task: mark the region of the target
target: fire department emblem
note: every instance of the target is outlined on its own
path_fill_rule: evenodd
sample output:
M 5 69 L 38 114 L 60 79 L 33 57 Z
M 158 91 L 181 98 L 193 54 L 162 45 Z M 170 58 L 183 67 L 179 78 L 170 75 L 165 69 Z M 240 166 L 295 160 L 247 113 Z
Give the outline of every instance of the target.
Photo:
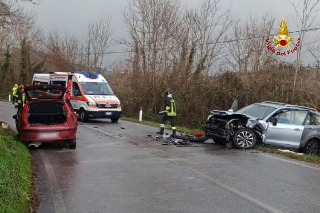
M 295 40 L 291 37 L 289 37 L 289 35 L 286 24 L 285 19 L 283 18 L 279 29 L 278 32 L 278 36 L 274 36 L 273 42 L 277 44 L 278 45 L 274 46 L 275 49 L 279 47 L 288 47 L 290 50 L 291 46 L 289 44 Z
M 301 41 L 300 38 L 298 38 L 296 44 L 292 46 L 294 46 L 294 49 L 291 45 L 291 41 L 292 42 L 295 40 L 291 37 L 289 37 L 289 34 L 286 23 L 284 18 L 283 18 L 279 29 L 278 30 L 278 34 L 277 36 L 273 36 L 273 40 L 267 37 L 266 44 L 269 51 L 280 56 L 285 56 L 293 53 L 297 50 L 299 46 Z M 284 49 L 285 50 L 276 51 L 277 48 L 281 49 L 285 48 L 285 47 L 289 48 L 286 50 Z

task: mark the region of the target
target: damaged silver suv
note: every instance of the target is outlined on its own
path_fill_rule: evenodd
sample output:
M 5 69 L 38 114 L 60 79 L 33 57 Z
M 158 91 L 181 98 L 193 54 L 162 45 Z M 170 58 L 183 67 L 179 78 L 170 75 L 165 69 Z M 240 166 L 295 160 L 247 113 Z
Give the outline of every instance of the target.
M 229 111 L 221 111 L 215 110 L 211 112 L 206 123 L 206 135 L 214 140 L 216 143 L 231 142 L 238 148 L 252 148 L 256 143 L 266 144 L 293 149 L 302 151 L 308 154 L 319 154 L 320 140 L 320 113 L 316 110 L 311 108 L 275 102 L 263 102 L 250 105 L 235 112 Z

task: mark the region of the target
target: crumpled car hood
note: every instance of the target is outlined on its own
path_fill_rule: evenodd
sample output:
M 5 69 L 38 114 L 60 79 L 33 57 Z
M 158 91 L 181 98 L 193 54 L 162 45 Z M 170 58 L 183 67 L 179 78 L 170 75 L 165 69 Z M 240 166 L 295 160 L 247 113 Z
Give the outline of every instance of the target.
M 254 117 L 249 116 L 242 114 L 234 112 L 218 110 L 214 110 L 210 112 L 212 113 L 211 114 L 208 118 L 208 120 L 212 118 L 216 119 L 223 120 L 226 122 L 228 122 L 234 119 L 238 119 L 246 121 L 246 126 L 249 128 L 253 128 L 257 125 L 259 125 L 262 131 L 260 132 L 263 133 L 266 131 L 266 130 L 268 126 L 267 123 Z
M 257 118 L 250 117 L 243 114 L 241 114 L 234 112 L 218 110 L 214 110 L 211 112 L 211 116 L 212 115 L 216 118 L 218 118 L 227 120 L 236 119 L 234 118 L 243 119 L 255 119 Z

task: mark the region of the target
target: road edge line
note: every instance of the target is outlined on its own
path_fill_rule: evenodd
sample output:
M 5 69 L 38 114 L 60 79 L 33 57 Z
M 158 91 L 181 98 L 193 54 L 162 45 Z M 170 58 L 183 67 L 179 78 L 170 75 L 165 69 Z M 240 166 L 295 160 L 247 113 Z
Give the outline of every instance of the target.
M 47 174 L 51 188 L 52 197 L 54 204 L 56 213 L 67 213 L 64 202 L 60 187 L 56 176 L 53 168 L 51 164 L 49 159 L 46 154 L 43 150 L 39 150 L 40 155 L 46 169 Z
M 309 165 L 308 166 L 305 162 L 301 161 L 298 162 L 293 159 L 287 160 L 289 159 L 284 159 L 280 157 L 274 156 L 270 154 L 261 153 L 263 156 L 279 160 L 289 163 L 302 166 L 307 168 L 316 170 L 320 171 L 320 168 L 313 166 Z

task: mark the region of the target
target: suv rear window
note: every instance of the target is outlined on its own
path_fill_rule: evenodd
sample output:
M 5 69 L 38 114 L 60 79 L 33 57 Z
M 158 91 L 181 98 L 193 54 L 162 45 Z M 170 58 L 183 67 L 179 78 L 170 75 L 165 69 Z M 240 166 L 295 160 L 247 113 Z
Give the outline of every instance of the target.
M 306 125 L 320 125 L 320 115 L 312 113 L 310 113 L 307 118 Z

